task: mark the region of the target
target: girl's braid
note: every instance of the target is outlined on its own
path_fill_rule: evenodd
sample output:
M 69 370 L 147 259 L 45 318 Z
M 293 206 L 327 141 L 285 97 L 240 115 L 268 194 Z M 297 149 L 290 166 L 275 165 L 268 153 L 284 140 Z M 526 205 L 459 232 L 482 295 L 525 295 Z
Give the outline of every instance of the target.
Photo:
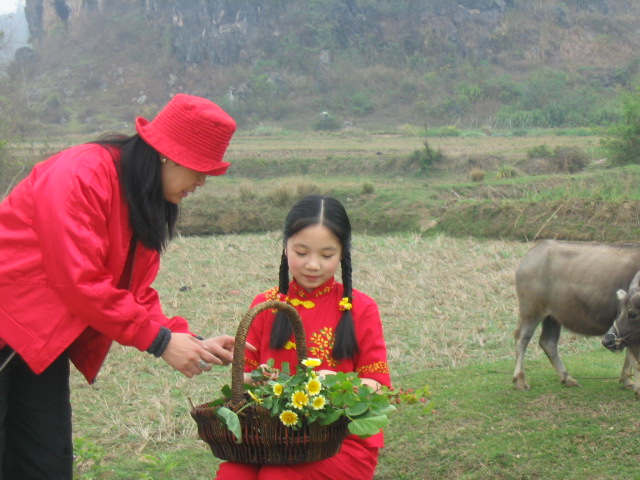
M 291 336 L 292 330 L 291 324 L 283 311 L 279 310 L 276 315 L 274 325 L 271 333 L 270 344 L 272 349 L 279 349 L 284 347 L 284 346 Z M 285 296 L 288 294 L 289 280 L 289 274 L 288 261 L 284 249 L 281 258 L 281 262 L 279 272 L 279 292 Z
M 351 310 L 345 310 L 336 329 L 335 343 L 332 357 L 338 360 L 341 359 L 351 358 L 359 351 L 356 338 L 352 312 Z M 343 295 L 347 298 L 349 303 L 353 304 L 352 291 L 353 293 L 352 282 L 352 267 L 350 249 L 348 243 L 343 249 L 341 262 L 342 272 L 342 281 L 344 289 Z
M 281 257 L 281 262 L 279 272 L 279 292 L 286 296 L 288 294 L 289 280 L 289 273 L 288 260 L 285 253 L 284 248 Z

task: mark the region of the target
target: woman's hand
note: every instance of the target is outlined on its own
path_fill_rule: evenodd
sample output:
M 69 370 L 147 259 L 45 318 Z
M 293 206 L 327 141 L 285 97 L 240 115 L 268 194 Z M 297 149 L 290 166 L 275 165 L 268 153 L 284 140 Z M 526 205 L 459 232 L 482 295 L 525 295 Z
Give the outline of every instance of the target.
M 173 332 L 169 343 L 162 356 L 165 361 L 174 368 L 190 378 L 203 372 L 211 370 L 210 364 L 221 365 L 228 365 L 233 359 L 233 353 L 235 340 L 233 336 L 225 335 L 210 338 L 206 340 L 200 340 L 190 334 Z M 252 351 L 256 350 L 254 346 L 247 343 L 245 348 Z
M 164 352 L 161 357 L 171 366 L 185 375 L 190 378 L 203 372 L 211 370 L 210 363 L 219 364 L 223 362 L 212 353 L 208 351 L 206 341 L 202 341 L 187 333 L 178 333 L 172 332 L 171 338 Z

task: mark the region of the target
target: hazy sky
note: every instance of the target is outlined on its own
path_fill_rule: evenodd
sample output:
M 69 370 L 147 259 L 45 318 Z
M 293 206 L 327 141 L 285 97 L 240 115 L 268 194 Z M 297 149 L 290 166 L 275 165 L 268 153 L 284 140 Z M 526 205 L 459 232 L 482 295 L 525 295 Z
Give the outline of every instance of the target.
M 19 0 L 0 0 L 0 14 L 8 13 L 13 12 L 16 10 L 17 6 L 19 3 L 23 3 L 23 1 Z

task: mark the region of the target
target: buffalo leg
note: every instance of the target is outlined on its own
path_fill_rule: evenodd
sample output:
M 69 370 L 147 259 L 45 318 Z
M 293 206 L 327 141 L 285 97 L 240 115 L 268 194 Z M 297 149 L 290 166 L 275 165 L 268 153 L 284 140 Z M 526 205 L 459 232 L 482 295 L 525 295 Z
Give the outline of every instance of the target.
M 516 346 L 516 362 L 513 377 L 513 383 L 516 389 L 528 391 L 530 387 L 526 381 L 524 371 L 524 359 L 527 347 L 540 321 L 533 321 L 521 315 L 520 321 L 515 331 L 514 335 Z
M 631 348 L 627 348 L 626 351 L 625 361 L 622 370 L 620 381 L 624 386 L 624 387 L 635 391 L 636 395 L 640 395 L 640 385 L 638 385 L 638 379 L 639 367 L 635 352 Z
M 568 373 L 559 355 L 558 348 L 558 344 L 561 330 L 561 326 L 553 317 L 546 317 L 543 323 L 539 344 L 545 353 L 559 376 L 562 383 L 569 387 L 581 385 L 572 377 Z

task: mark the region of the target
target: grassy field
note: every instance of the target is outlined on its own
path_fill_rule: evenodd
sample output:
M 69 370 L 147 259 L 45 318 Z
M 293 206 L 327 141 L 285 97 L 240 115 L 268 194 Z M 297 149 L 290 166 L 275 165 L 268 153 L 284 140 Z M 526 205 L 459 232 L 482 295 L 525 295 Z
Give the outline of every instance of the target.
M 431 386 L 435 410 L 425 413 L 420 408 L 403 406 L 392 417 L 375 480 L 422 479 L 536 479 L 633 478 L 640 455 L 640 445 L 636 433 L 640 423 L 634 393 L 622 389 L 617 380 L 623 359 L 603 349 L 596 338 L 583 338 L 564 332 L 560 347 L 570 372 L 584 385 L 582 389 L 563 388 L 537 344 L 530 345 L 526 365 L 532 391 L 515 391 L 511 384 L 514 347 L 512 333 L 518 318 L 512 271 L 531 244 L 408 234 L 379 236 L 357 235 L 354 240 L 354 284 L 377 299 L 383 318 L 393 381 L 397 387 Z M 217 397 L 220 386 L 230 382 L 230 370 L 223 367 L 189 381 L 163 363 L 133 349 L 114 346 L 96 384 L 90 387 L 76 374 L 72 382 L 78 478 L 211 479 L 218 462 L 198 436 L 189 412 L 189 398 L 195 405 Z M 280 238 L 273 234 L 178 238 L 166 253 L 157 286 L 168 313 L 186 315 L 195 331 L 205 336 L 233 332 L 255 294 L 275 285 Z
M 450 138 L 429 138 L 430 146 L 446 154 L 446 161 L 424 173 L 409 157 L 424 146 L 422 136 L 396 130 L 372 134 L 361 132 L 297 135 L 282 131 L 238 133 L 227 155 L 233 166 L 228 175 L 209 179 L 207 186 L 185 202 L 179 237 L 171 244 L 156 283 L 167 314 L 186 316 L 195 332 L 207 336 L 235 332 L 239 320 L 255 295 L 275 285 L 281 241 L 277 232 L 291 203 L 301 195 L 317 192 L 336 196 L 345 203 L 354 224 L 354 285 L 377 300 L 382 313 L 393 380 L 397 387 L 431 386 L 434 412 L 404 406 L 392 417 L 375 480 L 460 479 L 635 479 L 640 452 L 636 398 L 617 383 L 623 359 L 604 350 L 597 338 L 581 338 L 564 331 L 560 349 L 569 370 L 584 386 L 581 390 L 564 388 L 534 340 L 525 359 L 531 392 L 514 391 L 511 381 L 517 308 L 513 278 L 515 266 L 537 238 L 551 237 L 587 240 L 634 241 L 640 232 L 639 168 L 608 169 L 600 160 L 602 153 L 599 136 L 561 135 L 556 132 L 530 132 L 526 135 L 468 135 Z M 198 436 L 188 406 L 216 398 L 221 385 L 230 382 L 230 369 L 220 367 L 191 381 L 145 353 L 115 344 L 95 385 L 89 385 L 75 372 L 72 381 L 78 479 L 212 479 L 218 462 Z M 8 142 L 0 151 L 0 191 L 5 194 L 38 158 L 90 138 Z M 585 169 L 575 174 L 533 170 L 528 151 L 542 147 L 580 148 L 590 161 Z M 473 170 L 484 171 L 483 181 L 471 181 Z

